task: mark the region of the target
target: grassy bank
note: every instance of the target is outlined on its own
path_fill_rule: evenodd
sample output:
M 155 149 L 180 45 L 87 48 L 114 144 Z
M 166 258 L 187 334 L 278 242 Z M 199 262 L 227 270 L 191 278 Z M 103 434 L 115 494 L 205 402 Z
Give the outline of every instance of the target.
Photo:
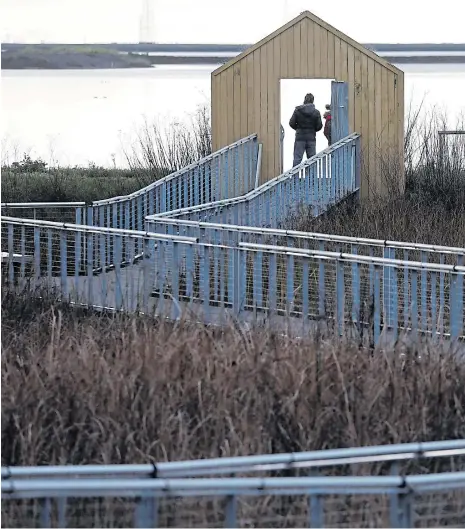
M 91 201 L 129 194 L 210 154 L 211 150 L 211 131 L 209 115 L 205 107 L 200 107 L 189 123 L 181 125 L 177 124 L 164 127 L 154 124 L 145 123 L 134 143 L 124 150 L 129 169 L 105 168 L 96 166 L 82 167 L 48 168 L 46 163 L 40 159 L 33 159 L 25 153 L 22 159 L 2 167 L 1 182 L 2 202 L 52 202 Z
M 154 173 L 148 170 L 135 170 L 111 169 L 95 167 L 91 168 L 55 168 L 31 171 L 19 170 L 8 167 L 2 169 L 1 187 L 2 193 L 2 202 L 47 202 L 92 201 L 131 193 L 156 180 L 165 173 Z

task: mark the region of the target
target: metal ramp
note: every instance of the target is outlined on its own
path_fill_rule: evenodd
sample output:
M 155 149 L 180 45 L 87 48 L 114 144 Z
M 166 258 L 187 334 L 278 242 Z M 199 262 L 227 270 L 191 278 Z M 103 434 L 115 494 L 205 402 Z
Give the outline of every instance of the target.
M 354 133 L 284 174 L 240 196 L 199 204 L 207 195 L 195 191 L 200 185 L 187 185 L 187 207 L 166 211 L 168 182 L 176 181 L 176 189 L 185 189 L 182 177 L 169 178 L 157 187 L 164 190 L 157 200 L 150 198 L 150 190 L 90 206 L 85 211 L 93 224 L 70 224 L 20 218 L 2 217 L 3 251 L 11 256 L 3 267 L 10 283 L 52 289 L 71 303 L 119 311 L 148 313 L 175 319 L 184 317 L 207 323 L 224 324 L 232 318 L 246 324 L 262 323 L 298 335 L 311 331 L 319 321 L 338 334 L 360 333 L 369 328 L 375 344 L 385 337 L 395 341 L 401 332 L 408 332 L 413 340 L 420 335 L 464 339 L 464 248 L 438 247 L 404 242 L 368 240 L 324 234 L 302 233 L 283 229 L 289 219 L 305 210 L 317 216 L 358 191 L 360 168 L 360 137 Z M 257 145 L 257 164 L 248 174 L 250 186 L 252 173 L 260 166 Z M 113 228 L 112 224 L 139 227 L 143 229 Z M 255 137 L 239 144 L 254 145 Z M 93 220 L 103 219 L 103 226 L 97 226 Z M 194 167 L 189 174 L 200 174 Z

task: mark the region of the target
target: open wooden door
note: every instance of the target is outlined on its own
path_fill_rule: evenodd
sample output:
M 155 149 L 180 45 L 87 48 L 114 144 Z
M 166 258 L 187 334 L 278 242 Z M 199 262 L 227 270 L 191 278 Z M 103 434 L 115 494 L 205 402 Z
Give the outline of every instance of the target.
M 349 135 L 349 115 L 348 100 L 349 102 L 348 94 L 349 90 L 348 83 L 344 82 L 332 81 L 331 88 L 331 140 L 333 144 Z

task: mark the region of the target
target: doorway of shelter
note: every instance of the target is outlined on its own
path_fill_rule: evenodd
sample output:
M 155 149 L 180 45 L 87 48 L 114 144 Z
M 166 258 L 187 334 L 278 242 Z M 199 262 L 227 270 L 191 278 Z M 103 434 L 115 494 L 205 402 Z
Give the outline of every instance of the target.
M 305 95 L 310 92 L 314 95 L 314 103 L 316 108 L 320 111 L 322 117 L 323 127 L 325 121 L 323 118 L 326 104 L 331 104 L 331 87 L 332 79 L 280 79 L 280 114 L 281 124 L 284 130 L 284 136 L 282 144 L 282 164 L 283 172 L 292 169 L 295 132 L 289 125 L 289 121 L 296 106 L 303 104 Z M 317 153 L 327 148 L 328 144 L 322 130 L 316 133 L 316 151 Z M 305 154 L 303 160 L 307 159 Z

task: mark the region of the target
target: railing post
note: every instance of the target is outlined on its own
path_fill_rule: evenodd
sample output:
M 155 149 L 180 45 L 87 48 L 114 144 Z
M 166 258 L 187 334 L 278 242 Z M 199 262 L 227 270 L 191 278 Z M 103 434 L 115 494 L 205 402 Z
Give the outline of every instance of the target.
M 375 265 L 374 276 L 374 312 L 373 316 L 374 334 L 374 341 L 375 347 L 378 343 L 380 338 L 381 318 L 381 303 L 380 296 L 381 298 L 380 285 L 380 270 L 378 265 Z
M 344 290 L 345 286 L 344 277 L 344 263 L 339 259 L 337 259 L 336 266 L 336 322 L 338 335 L 341 336 L 343 335 L 344 326 L 345 306 L 345 294 Z
M 77 231 L 75 234 L 75 272 L 76 282 L 79 275 L 81 263 L 82 241 L 83 233 Z M 76 224 L 80 225 L 82 224 L 84 208 L 78 207 L 76 210 Z
M 323 259 L 319 259 L 318 287 L 318 313 L 320 318 L 324 318 L 326 314 L 325 313 L 325 262 Z M 319 247 L 319 251 L 324 251 L 324 242 L 320 242 Z
M 136 505 L 134 513 L 134 527 L 139 528 L 154 528 L 158 527 L 158 498 L 154 497 L 146 496 L 140 496 L 136 501 Z
M 61 289 L 62 299 L 64 299 L 68 296 L 67 265 L 67 232 L 63 229 L 60 233 L 60 271 Z
M 39 281 L 41 273 L 41 247 L 40 243 L 41 227 L 34 227 L 34 277 L 36 281 Z
M 51 528 L 51 498 L 44 498 L 40 500 L 40 528 Z
M 234 528 L 238 527 L 237 518 L 237 499 L 235 495 L 231 495 L 226 498 L 225 521 L 225 528 Z
M 406 528 L 410 528 L 414 527 L 413 522 L 413 493 L 409 491 L 409 492 L 400 493 L 398 497 L 399 512 L 398 519 L 398 524 L 392 527 Z
M 122 237 L 116 234 L 114 242 L 115 248 L 114 250 L 115 254 L 115 291 L 115 307 L 117 311 L 120 311 L 122 307 L 122 302 L 121 273 L 122 249 Z
M 8 252 L 9 256 L 8 265 L 8 278 L 10 286 L 14 286 L 14 261 L 13 257 L 14 253 L 14 228 L 13 224 L 8 224 Z M 34 242 L 34 251 L 35 249 L 35 240 Z
M 386 263 L 383 267 L 383 308 L 384 326 L 388 328 L 392 327 L 392 316 L 391 312 L 393 304 L 393 284 L 392 286 L 393 278 L 393 268 Z M 385 246 L 383 249 L 383 258 L 388 259 L 395 259 L 395 249 Z
M 84 253 L 83 258 L 87 263 L 92 262 L 92 269 L 94 268 L 93 263 L 94 263 L 93 246 L 93 241 L 89 245 L 89 234 L 83 233 L 82 239 L 87 241 L 84 247 Z M 86 222 L 87 226 L 94 226 L 94 217 L 93 219 L 94 210 L 93 206 L 88 206 L 86 209 L 86 217 L 87 221 Z M 92 239 L 93 237 L 92 233 L 91 235 Z
M 324 527 L 324 507 L 322 497 L 320 494 L 310 493 L 310 498 L 309 502 L 310 506 L 310 524 L 309 524 L 311 528 L 320 528 Z
M 361 188 L 361 141 L 360 136 L 355 139 L 355 150 L 354 150 L 356 158 L 355 165 L 355 186 L 357 190 L 358 188 L 357 194 L 357 198 L 360 202 Z
M 58 522 L 58 527 L 61 529 L 65 529 L 67 524 L 66 516 L 67 498 L 65 497 L 60 497 L 56 499 L 57 506 Z
M 147 313 L 148 311 L 148 304 L 151 287 L 150 272 L 150 261 L 151 255 L 150 250 L 150 239 L 144 236 L 143 243 L 143 259 L 142 263 L 143 269 L 143 291 L 142 312 Z
M 463 276 L 459 272 L 450 274 L 450 303 L 451 307 L 450 316 L 451 319 L 450 324 L 451 339 L 459 338 L 463 331 L 464 319 L 463 309 L 464 307 L 464 283 Z M 462 255 L 458 257 L 458 265 L 463 267 L 464 256 Z
M 172 242 L 173 260 L 171 271 L 171 282 L 172 308 L 171 317 L 174 321 L 181 317 L 181 312 L 179 302 L 179 278 L 181 270 L 180 263 L 178 242 L 174 241 Z

